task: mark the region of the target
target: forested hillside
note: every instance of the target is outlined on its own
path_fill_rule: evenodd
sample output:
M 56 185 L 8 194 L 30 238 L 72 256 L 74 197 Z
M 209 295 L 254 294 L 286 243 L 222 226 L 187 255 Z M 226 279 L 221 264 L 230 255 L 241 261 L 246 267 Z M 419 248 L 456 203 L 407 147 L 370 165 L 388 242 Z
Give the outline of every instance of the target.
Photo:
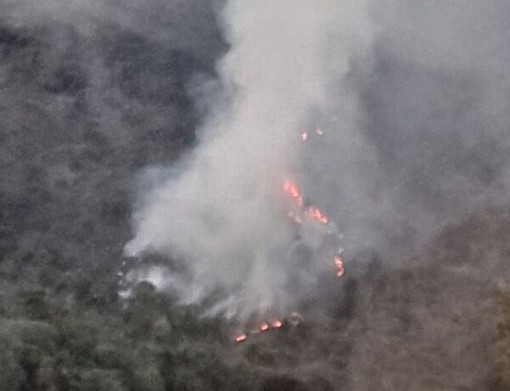
M 68 6 L 56 1 L 25 1 L 0 4 L 0 376 L 0 390 L 161 391 L 165 390 L 358 391 L 456 391 L 479 390 L 502 391 L 510 389 L 510 303 L 508 261 L 510 253 L 508 204 L 479 203 L 432 230 L 431 239 L 420 247 L 405 246 L 412 227 L 379 227 L 385 231 L 404 231 L 395 241 L 356 256 L 344 279 L 324 282 L 317 290 L 316 302 L 304 306 L 302 322 L 235 344 L 232 339 L 236 325 L 224 319 L 205 317 L 199 305 L 183 305 L 148 282 L 133 284 L 131 295 L 122 295 L 127 269 L 140 264 L 172 263 L 164 257 L 127 261 L 122 250 L 132 236 L 131 220 L 141 188 L 164 167 L 170 167 L 196 146 L 196 130 L 205 117 L 206 97 L 199 85 L 215 89 L 216 62 L 228 50 L 218 17 L 220 2 L 203 0 L 138 2 L 103 1 L 98 8 L 88 4 Z M 454 86 L 469 99 L 470 80 L 458 84 L 439 71 L 429 78 L 429 71 L 390 56 L 381 42 L 373 66 L 379 74 L 363 84 L 363 104 L 374 111 L 366 121 L 374 143 L 380 145 L 382 162 L 394 173 L 409 152 L 403 147 L 394 156 L 388 129 L 407 126 L 404 120 L 388 121 L 396 109 L 385 103 L 385 94 L 400 96 L 400 103 L 408 102 L 407 93 L 417 86 Z M 494 144 L 491 138 L 467 151 L 459 160 L 440 162 L 478 189 L 496 182 L 506 167 L 496 157 L 508 152 L 507 144 Z M 443 174 L 442 167 L 427 171 L 402 165 L 415 185 L 411 198 L 433 210 L 437 200 L 439 215 L 464 192 L 457 188 L 445 202 L 430 179 Z M 430 105 L 439 104 L 424 91 L 423 97 Z M 461 105 L 447 108 L 458 115 L 464 110 Z M 403 215 L 415 204 L 402 202 Z M 414 74 L 401 86 L 400 75 Z M 433 150 L 427 139 L 423 150 Z M 392 258 L 398 248 L 403 255 Z

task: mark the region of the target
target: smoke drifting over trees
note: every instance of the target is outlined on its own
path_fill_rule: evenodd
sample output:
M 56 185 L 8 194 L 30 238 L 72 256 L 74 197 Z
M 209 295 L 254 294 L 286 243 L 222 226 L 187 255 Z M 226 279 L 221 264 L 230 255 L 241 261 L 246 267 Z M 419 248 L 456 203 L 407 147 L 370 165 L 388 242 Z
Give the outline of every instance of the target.
M 0 245 L 1 254 L 0 340 L 2 344 L 0 388 L 16 390 L 278 389 L 301 390 L 508 390 L 505 292 L 508 282 L 507 254 L 510 153 L 509 107 L 510 5 L 504 1 L 301 1 L 115 1 L 5 0 L 0 5 Z M 159 293 L 147 282 L 130 287 L 131 297 L 123 299 L 117 274 L 146 277 L 156 270 L 188 267 L 208 291 L 218 283 L 229 291 L 244 273 L 231 270 L 257 264 L 262 270 L 241 292 L 247 296 L 274 288 L 289 264 L 268 265 L 270 257 L 244 264 L 250 239 L 269 243 L 270 253 L 288 240 L 288 231 L 267 213 L 280 202 L 266 195 L 278 191 L 287 172 L 297 175 L 304 193 L 339 226 L 347 253 L 346 277 L 333 285 L 319 281 L 315 294 L 322 300 L 300 328 L 269 334 L 240 346 L 230 344 L 230 327 L 221 318 L 201 319 L 211 303 L 183 307 L 174 300 L 175 280 L 164 279 L 170 294 Z M 299 132 L 317 127 L 325 130 L 323 141 L 300 147 Z M 141 260 L 122 263 L 125 243 L 139 243 L 132 250 L 151 250 Z M 494 307 L 496 287 L 501 290 L 500 307 Z M 244 226 L 227 226 L 225 216 Z M 153 201 L 164 194 L 164 207 Z M 493 323 L 496 308 L 504 314 Z M 203 190 L 197 177 L 207 176 Z M 217 234 L 233 241 L 215 241 Z M 254 226 L 243 223 L 255 215 Z M 500 333 L 491 334 L 496 323 Z
M 328 108 L 331 82 L 345 77 L 355 47 L 361 54 L 371 36 L 361 28 L 368 25 L 364 2 L 353 4 L 325 1 L 318 3 L 291 0 L 282 3 L 231 1 L 223 13 L 230 47 L 227 55 L 219 64 L 220 88 L 227 93 L 219 96 L 228 102 L 216 103 L 201 132 L 200 142 L 182 173 L 167 180 L 150 195 L 145 205 L 136 215 L 137 227 L 135 239 L 127 245 L 127 253 L 137 255 L 146 249 L 182 257 L 193 275 L 181 295 L 188 301 L 200 300 L 210 295 L 218 285 L 229 292 L 224 311 L 231 315 L 247 316 L 259 311 L 288 310 L 288 302 L 299 300 L 302 294 L 299 290 L 286 291 L 287 277 L 296 266 L 292 248 L 295 240 L 284 209 L 282 189 L 284 179 L 289 176 L 302 176 L 301 172 L 293 173 L 300 164 L 300 130 L 306 127 L 312 111 L 321 112 Z M 357 126 L 349 117 L 343 125 Z M 313 275 L 324 269 L 318 267 L 308 272 Z

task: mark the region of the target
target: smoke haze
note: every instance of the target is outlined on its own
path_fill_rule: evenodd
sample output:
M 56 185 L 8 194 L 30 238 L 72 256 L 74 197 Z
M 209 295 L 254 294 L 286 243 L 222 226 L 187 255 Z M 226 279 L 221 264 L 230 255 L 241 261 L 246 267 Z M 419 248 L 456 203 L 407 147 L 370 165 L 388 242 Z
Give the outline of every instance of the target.
M 311 124 L 311 113 L 319 113 L 328 108 L 331 91 L 330 85 L 347 74 L 350 60 L 355 53 L 364 53 L 371 38 L 367 30 L 365 3 L 291 1 L 277 2 L 231 1 L 223 13 L 230 50 L 219 66 L 220 80 L 226 102 L 213 112 L 200 132 L 200 144 L 186 163 L 184 170 L 148 196 L 144 206 L 135 216 L 137 230 L 135 239 L 127 245 L 127 252 L 135 255 L 145 250 L 167 253 L 186 260 L 192 271 L 190 286 L 183 294 L 190 301 L 204 298 L 219 286 L 232 292 L 225 310 L 231 315 L 248 315 L 254 312 L 286 309 L 290 296 L 299 296 L 298 292 L 285 292 L 287 276 L 293 268 L 291 252 L 294 240 L 283 205 L 282 185 L 285 178 L 293 174 L 299 164 L 300 132 Z M 345 107 L 346 117 L 354 117 L 356 108 Z M 355 126 L 355 118 L 345 118 L 346 126 Z
M 135 237 L 125 248 L 130 255 L 153 251 L 184 260 L 190 269 L 189 286 L 181 295 L 186 302 L 199 301 L 219 287 L 230 293 L 224 307 L 216 309 L 232 316 L 260 311 L 288 309 L 306 293 L 288 289 L 286 281 L 293 266 L 291 251 L 295 239 L 282 210 L 281 181 L 291 174 L 308 198 L 325 210 L 345 236 L 345 245 L 351 258 L 377 253 L 393 260 L 395 266 L 429 242 L 433 235 L 448 223 L 481 209 L 505 203 L 508 180 L 508 119 L 504 107 L 508 100 L 501 83 L 509 78 L 505 67 L 508 51 L 492 40 L 501 41 L 500 28 L 505 22 L 498 17 L 496 1 L 490 8 L 472 3 L 457 6 L 389 3 L 382 5 L 332 1 L 268 2 L 230 1 L 221 14 L 229 52 L 217 66 L 220 79 L 213 96 L 203 88 L 210 113 L 198 133 L 199 145 L 156 189 L 144 195 L 135 216 Z M 303 148 L 298 133 L 318 127 L 325 129 L 325 139 L 313 140 Z M 310 281 L 315 281 L 322 268 L 310 272 Z
M 0 224 L 1 272 L 5 306 L 20 302 L 17 289 L 38 287 L 43 296 L 54 290 L 59 312 L 75 300 L 88 301 L 89 310 L 98 312 L 96 299 L 117 298 L 119 263 L 134 298 L 139 280 L 178 294 L 184 303 L 207 302 L 208 314 L 221 314 L 242 320 L 259 311 L 285 313 L 313 294 L 321 295 L 322 317 L 306 317 L 309 334 L 286 345 L 284 333 L 268 335 L 223 356 L 240 357 L 262 371 L 289 371 L 299 379 L 304 368 L 323 375 L 338 389 L 366 390 L 483 390 L 490 361 L 487 351 L 494 288 L 508 286 L 508 216 L 510 173 L 510 69 L 510 5 L 504 0 L 356 1 L 209 1 L 203 0 L 59 1 L 0 1 Z M 315 250 L 320 235 L 310 223 L 297 234 L 287 217 L 288 202 L 281 186 L 286 178 L 296 182 L 308 202 L 321 208 L 344 236 L 346 275 L 339 281 L 322 261 L 306 263 L 303 243 Z M 275 369 L 272 361 L 250 361 L 249 350 L 268 346 L 293 359 Z M 176 339 L 190 326 L 179 321 L 178 309 L 169 304 L 165 316 Z M 124 306 L 132 297 L 119 300 L 117 331 L 124 323 Z M 141 258 L 123 264 L 123 251 Z M 145 320 L 145 307 L 131 310 Z M 311 133 L 305 144 L 299 139 L 302 131 Z M 332 289 L 320 276 L 331 276 Z M 149 298 L 150 285 L 141 285 Z M 212 348 L 199 338 L 197 345 Z

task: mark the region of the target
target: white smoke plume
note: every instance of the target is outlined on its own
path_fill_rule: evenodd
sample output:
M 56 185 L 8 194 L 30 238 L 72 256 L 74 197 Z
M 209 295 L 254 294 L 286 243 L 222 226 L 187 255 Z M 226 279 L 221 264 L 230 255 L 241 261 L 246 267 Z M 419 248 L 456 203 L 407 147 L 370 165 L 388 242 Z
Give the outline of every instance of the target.
M 309 180 L 301 169 L 305 161 L 299 134 L 319 121 L 329 125 L 327 143 L 345 143 L 344 149 L 357 148 L 361 143 L 356 132 L 358 105 L 356 94 L 350 91 L 346 80 L 353 58 L 368 57 L 372 33 L 364 1 L 312 0 L 284 0 L 278 1 L 230 0 L 223 13 L 227 40 L 231 49 L 218 66 L 224 101 L 215 103 L 208 118 L 199 133 L 200 143 L 180 170 L 147 194 L 135 216 L 135 238 L 126 245 L 126 254 L 139 256 L 145 252 L 160 253 L 185 261 L 187 287 L 179 292 L 184 302 L 194 302 L 206 298 L 218 288 L 229 295 L 214 311 L 242 318 L 257 312 L 289 310 L 295 300 L 307 293 L 289 285 L 289 276 L 297 266 L 294 255 L 295 236 L 286 214 L 286 200 L 282 190 L 283 180 L 290 175 L 307 189 L 314 180 Z M 319 265 L 306 279 L 313 281 L 322 269 Z M 346 99 L 340 104 L 332 105 L 331 99 L 339 95 Z

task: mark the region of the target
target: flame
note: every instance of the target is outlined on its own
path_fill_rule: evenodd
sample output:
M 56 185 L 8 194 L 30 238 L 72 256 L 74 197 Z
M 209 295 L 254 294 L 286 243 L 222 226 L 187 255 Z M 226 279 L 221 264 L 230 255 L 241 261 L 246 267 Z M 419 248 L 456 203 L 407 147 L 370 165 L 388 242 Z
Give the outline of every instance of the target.
M 299 190 L 298 186 L 293 182 L 287 179 L 285 179 L 283 188 L 286 194 L 291 198 L 295 200 L 298 206 L 302 207 L 304 203 L 304 199 L 302 195 Z M 311 206 L 305 212 L 309 217 L 314 219 L 318 221 L 323 224 L 328 224 L 329 220 L 327 216 L 317 207 Z M 288 216 L 296 221 L 296 222 L 301 223 L 300 218 L 293 212 L 289 212 Z
M 303 320 L 302 316 L 296 312 L 292 312 L 290 316 L 287 317 L 273 318 L 269 321 L 262 321 L 258 323 L 256 327 L 250 331 L 239 331 L 233 339 L 236 343 L 240 343 L 244 342 L 248 339 L 269 331 L 274 330 L 280 330 L 287 326 L 294 327 L 300 324 Z
M 296 184 L 289 180 L 285 180 L 284 183 L 284 190 L 287 195 L 291 198 L 294 199 L 299 206 L 302 206 L 304 202 L 303 198 Z
M 292 198 L 297 198 L 301 197 L 301 195 L 297 186 L 297 185 L 289 180 L 285 180 L 284 183 L 284 191 Z
M 307 209 L 306 214 L 310 217 L 318 221 L 323 224 L 328 224 L 329 220 L 327 216 L 317 207 L 313 206 L 312 206 Z
M 305 215 L 325 225 L 329 223 L 329 219 L 322 210 L 315 206 L 308 206 L 303 209 L 304 199 L 297 184 L 286 178 L 283 184 L 283 189 L 287 196 L 297 204 L 300 208 L 292 208 L 288 213 L 288 217 L 292 219 L 297 223 L 302 224 L 302 217 Z M 285 325 L 296 326 L 302 322 L 303 318 L 298 313 L 294 312 L 289 318 L 282 320 L 275 318 L 268 322 L 264 321 L 260 322 L 256 328 L 247 331 L 250 335 L 254 335 L 266 332 L 272 329 L 280 329 Z M 344 261 L 340 254 L 343 250 L 341 247 L 333 258 L 337 278 L 341 278 L 344 274 Z M 241 332 L 236 335 L 234 339 L 236 343 L 241 343 L 247 340 L 248 336 L 245 332 Z M 303 141 L 308 140 L 309 134 L 304 131 L 301 135 Z M 322 129 L 317 128 L 315 131 L 320 136 L 325 133 Z M 334 227 L 334 223 L 324 230 L 329 233 L 333 232 L 331 227 Z
M 336 274 L 338 278 L 341 278 L 344 274 L 345 273 L 344 266 L 344 262 L 343 258 L 339 255 L 338 255 L 333 258 L 333 259 L 336 270 Z
M 315 206 L 304 205 L 304 198 L 297 184 L 289 179 L 285 179 L 283 183 L 283 189 L 285 193 L 292 201 L 295 205 L 290 207 L 287 216 L 297 223 L 303 224 L 303 219 L 307 217 L 325 225 L 329 223 L 329 219 L 325 213 L 319 208 Z M 234 337 L 235 343 L 241 343 L 247 340 L 249 334 L 250 338 L 268 331 L 290 327 L 294 327 L 303 322 L 303 318 L 298 312 L 293 312 L 289 317 L 279 318 L 274 318 L 267 321 L 263 321 L 253 324 L 251 328 L 244 332 L 240 332 Z M 344 260 L 341 255 L 344 250 L 340 247 L 333 258 L 336 276 L 340 279 L 344 274 Z M 333 223 L 322 229 L 326 234 L 341 237 L 337 232 L 335 224 Z M 301 141 L 306 142 L 313 133 L 301 132 Z M 314 132 L 319 136 L 324 135 L 325 131 L 317 127 Z
M 271 326 L 272 328 L 276 328 L 278 329 L 282 327 L 283 326 L 283 322 L 277 319 L 276 319 L 271 322 Z
M 242 342 L 246 341 L 247 337 L 248 336 L 244 333 L 242 333 L 238 334 L 235 338 L 235 342 L 238 343 L 242 343 Z

